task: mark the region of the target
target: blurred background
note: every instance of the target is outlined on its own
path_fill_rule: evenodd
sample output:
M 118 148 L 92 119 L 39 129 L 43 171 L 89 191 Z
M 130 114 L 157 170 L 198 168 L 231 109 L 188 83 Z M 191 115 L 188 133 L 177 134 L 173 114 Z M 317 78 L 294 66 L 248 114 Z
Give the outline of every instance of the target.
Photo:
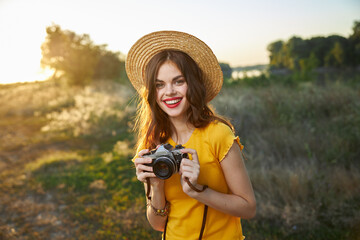
M 355 0 L 275 1 L 150 1 L 80 0 L 74 1 L 32 0 L 0 0 L 0 239 L 160 239 L 161 234 L 151 229 L 145 217 L 145 202 L 143 186 L 137 181 L 131 159 L 136 138 L 132 129 L 138 101 L 135 91 L 127 79 L 124 64 L 127 52 L 135 41 L 147 33 L 160 30 L 176 30 L 193 34 L 208 44 L 217 57 L 224 74 L 224 84 L 220 93 L 211 103 L 218 113 L 230 118 L 245 147 L 246 164 L 257 198 L 257 216 L 250 220 L 242 220 L 244 235 L 249 239 L 360 239 L 360 149 L 360 2 Z

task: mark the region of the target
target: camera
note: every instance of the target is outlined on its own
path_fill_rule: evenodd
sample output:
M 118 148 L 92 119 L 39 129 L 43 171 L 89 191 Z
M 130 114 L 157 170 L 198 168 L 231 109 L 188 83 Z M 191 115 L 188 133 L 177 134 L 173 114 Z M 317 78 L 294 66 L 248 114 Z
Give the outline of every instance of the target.
M 174 149 L 173 146 L 169 144 L 164 144 L 158 148 L 153 150 L 148 153 L 144 154 L 143 157 L 151 158 L 152 162 L 144 165 L 153 166 L 153 171 L 156 176 L 161 179 L 167 179 L 171 177 L 175 173 L 179 171 L 180 165 L 183 158 L 188 158 L 188 153 L 183 153 L 179 150 L 185 148 L 181 145 L 176 145 Z

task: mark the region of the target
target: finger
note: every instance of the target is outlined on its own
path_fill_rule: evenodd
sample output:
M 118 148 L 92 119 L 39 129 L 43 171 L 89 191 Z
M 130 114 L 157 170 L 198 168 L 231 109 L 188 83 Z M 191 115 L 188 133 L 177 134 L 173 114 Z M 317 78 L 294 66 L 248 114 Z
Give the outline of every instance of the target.
M 142 172 L 153 172 L 153 167 L 144 165 L 143 164 L 139 164 L 136 168 L 137 172 L 141 173 Z
M 186 153 L 191 154 L 192 158 L 195 162 L 199 162 L 198 159 L 197 153 L 196 150 L 187 148 L 186 148 L 179 150 L 183 153 Z
M 183 159 L 181 163 L 180 168 L 181 169 L 188 171 L 191 169 L 194 173 L 199 174 L 200 172 L 200 164 L 192 160 L 184 159 Z
M 134 161 L 135 166 L 139 165 L 140 164 L 148 164 L 152 162 L 152 159 L 150 158 L 146 158 L 146 157 L 144 158 L 136 158 Z
M 186 181 L 186 177 L 192 184 L 195 184 L 197 182 L 197 178 L 192 175 L 191 173 L 185 172 L 184 172 L 181 177 L 182 177 L 183 181 Z
M 184 158 L 183 158 L 181 162 L 181 166 L 194 166 L 196 163 L 197 162 Z
M 179 150 L 183 153 L 190 153 L 192 155 L 197 154 L 196 150 L 188 148 L 184 148 Z
M 141 157 L 145 154 L 149 152 L 149 150 L 148 149 L 144 149 L 140 151 L 139 150 L 138 156 Z
M 142 182 L 146 182 L 146 179 L 149 178 L 153 178 L 157 176 L 153 173 L 151 172 L 143 172 L 139 174 L 137 174 L 137 179 Z
M 196 175 L 199 175 L 200 171 L 200 167 L 196 165 L 181 165 L 180 169 L 182 173 L 183 172 L 188 172 L 192 173 Z
M 189 173 L 195 174 L 196 173 L 196 169 L 195 171 L 194 168 L 186 166 L 184 167 L 182 167 L 181 170 L 182 173 L 188 172 Z
M 184 167 L 188 167 L 193 168 L 196 163 L 194 163 L 190 160 L 186 159 L 182 159 L 180 166 L 180 170 L 181 169 Z

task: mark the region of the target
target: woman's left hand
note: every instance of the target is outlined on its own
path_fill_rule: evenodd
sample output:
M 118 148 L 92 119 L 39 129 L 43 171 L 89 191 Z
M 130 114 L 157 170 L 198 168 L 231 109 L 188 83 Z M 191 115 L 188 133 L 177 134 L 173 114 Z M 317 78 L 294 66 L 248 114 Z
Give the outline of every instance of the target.
M 183 158 L 180 167 L 179 173 L 181 176 L 181 184 L 184 192 L 191 197 L 192 197 L 192 195 L 196 193 L 195 191 L 191 189 L 189 185 L 184 178 L 188 178 L 191 184 L 196 187 L 196 188 L 201 189 L 200 184 L 199 186 L 197 182 L 200 172 L 200 166 L 197 153 L 195 149 L 188 149 L 186 148 L 181 150 L 182 153 L 187 153 L 192 155 L 192 160 L 186 159 L 188 158 Z

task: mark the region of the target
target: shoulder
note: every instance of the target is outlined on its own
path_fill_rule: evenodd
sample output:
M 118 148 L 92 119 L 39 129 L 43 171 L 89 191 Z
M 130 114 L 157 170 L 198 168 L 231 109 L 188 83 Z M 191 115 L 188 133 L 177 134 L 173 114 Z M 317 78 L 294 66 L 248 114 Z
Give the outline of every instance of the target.
M 238 146 L 239 144 L 240 149 L 243 149 L 243 145 L 240 142 L 239 136 L 235 136 L 235 135 L 231 127 L 224 123 L 219 121 L 212 121 L 208 126 L 203 129 L 203 135 L 205 142 L 209 144 L 211 152 L 216 156 L 219 161 L 222 161 L 230 149 L 235 142 Z
M 229 135 L 234 136 L 233 130 L 232 130 L 230 126 L 229 126 L 224 123 L 217 120 L 215 120 L 208 124 L 204 129 L 205 132 L 211 133 L 212 136 L 216 135 L 217 136 Z
M 229 126 L 222 122 L 216 120 L 211 122 L 205 127 L 200 129 L 201 134 L 200 134 L 203 141 L 208 143 L 213 148 L 218 145 L 220 145 L 225 141 L 228 139 L 229 141 L 234 140 L 235 136 L 230 126 Z

